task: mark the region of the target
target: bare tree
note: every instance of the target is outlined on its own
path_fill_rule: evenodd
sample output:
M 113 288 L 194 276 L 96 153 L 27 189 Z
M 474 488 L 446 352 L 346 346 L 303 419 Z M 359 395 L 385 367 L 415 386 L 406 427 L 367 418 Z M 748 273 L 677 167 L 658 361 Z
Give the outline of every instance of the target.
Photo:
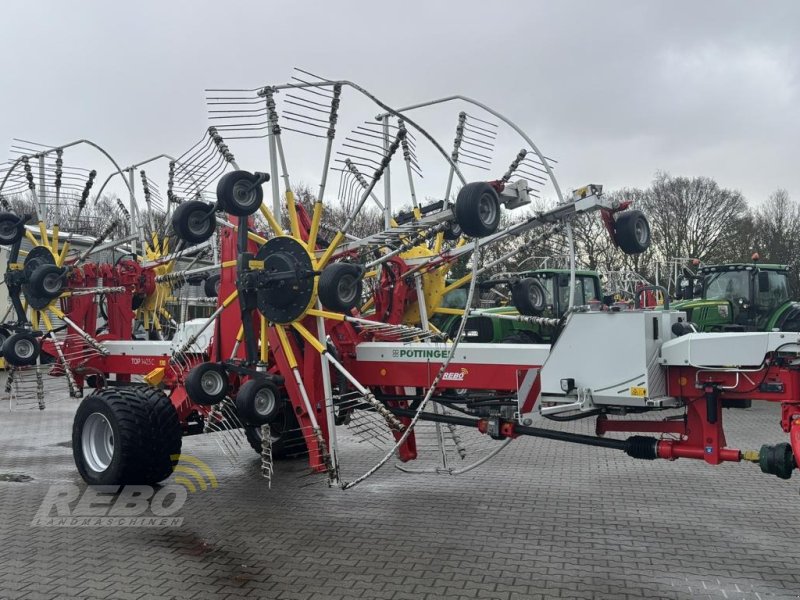
M 800 203 L 792 201 L 786 189 L 778 189 L 769 198 L 755 213 L 753 224 L 753 237 L 754 247 L 766 262 L 792 265 L 792 283 L 795 290 L 800 289 L 800 274 L 798 270 L 800 266 L 800 257 L 797 253 L 800 249 Z
M 689 256 L 698 258 L 706 262 L 718 262 L 730 260 L 727 250 L 736 245 L 740 239 L 742 222 L 748 215 L 747 203 L 740 192 L 722 188 L 713 180 L 707 177 L 672 177 L 665 173 L 658 173 L 651 187 L 643 193 L 640 206 L 648 217 L 652 230 L 655 257 L 661 261 L 674 257 Z

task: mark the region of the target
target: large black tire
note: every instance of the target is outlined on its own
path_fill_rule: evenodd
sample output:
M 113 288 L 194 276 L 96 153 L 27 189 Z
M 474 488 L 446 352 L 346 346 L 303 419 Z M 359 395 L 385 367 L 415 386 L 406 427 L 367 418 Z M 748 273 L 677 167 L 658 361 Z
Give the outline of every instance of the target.
M 303 435 L 296 418 L 289 404 L 285 402 L 279 420 L 270 424 L 270 430 L 272 434 L 272 456 L 277 459 L 294 457 L 304 455 L 307 451 Z M 262 451 L 261 431 L 260 427 L 246 426 L 244 429 L 245 435 L 250 445 L 256 453 L 260 455 Z
M 40 353 L 40 345 L 39 340 L 32 332 L 18 332 L 7 338 L 3 344 L 2 349 L 2 354 L 5 359 L 6 363 L 12 366 L 27 366 L 36 364 L 37 359 Z
M 615 240 L 618 245 L 625 253 L 630 255 L 643 253 L 650 246 L 651 238 L 651 232 L 649 224 L 645 215 L 640 210 L 627 210 L 619 214 L 615 222 Z
M 496 191 L 488 182 L 474 182 L 465 185 L 458 193 L 455 205 L 455 216 L 458 224 L 465 235 L 475 237 L 483 237 L 494 233 L 499 226 L 501 214 L 499 197 Z
M 351 263 L 338 262 L 330 264 L 324 268 L 318 282 L 318 292 L 320 300 L 324 307 L 334 311 L 348 313 L 360 303 L 363 287 L 362 275 L 364 270 L 359 266 Z
M 24 225 L 19 217 L 9 212 L 0 212 L 0 245 L 7 245 L 11 246 L 21 240 L 24 234 Z
M 176 235 L 182 240 L 190 244 L 196 244 L 204 242 L 212 236 L 216 228 L 216 218 L 214 208 L 206 203 L 198 200 L 184 201 L 174 210 L 172 217 L 172 225 Z
M 218 204 L 226 212 L 232 215 L 242 217 L 250 216 L 259 210 L 263 199 L 263 190 L 260 183 L 261 179 L 259 175 L 242 170 L 238 170 L 223 175 L 218 182 L 216 191 Z
M 151 461 L 148 466 L 148 476 L 154 482 L 162 481 L 171 475 L 180 457 L 182 446 L 183 431 L 178 414 L 170 399 L 162 390 L 149 386 L 138 386 L 127 388 L 120 388 L 128 394 L 136 394 L 145 399 L 149 409 L 149 418 L 152 436 Z
M 204 291 L 206 297 L 211 298 L 215 298 L 218 296 L 218 292 L 220 281 L 220 274 L 215 274 L 205 279 L 203 283 L 203 287 Z
M 185 380 L 185 390 L 190 400 L 199 405 L 210 406 L 220 402 L 228 395 L 229 385 L 227 372 L 223 365 L 216 363 L 203 363 L 196 366 L 189 371 Z
M 79 406 L 73 423 L 72 440 L 73 458 L 81 476 L 89 485 L 127 485 L 138 484 L 153 485 L 167 478 L 172 472 L 181 448 L 181 428 L 177 414 L 166 396 L 158 390 L 141 386 L 133 386 L 126 388 L 105 388 L 88 396 Z
M 43 264 L 36 267 L 31 276 L 29 282 L 29 288 L 32 294 L 39 297 L 53 299 L 60 296 L 66 286 L 66 278 L 64 269 L 53 264 Z
M 263 378 L 249 380 L 242 385 L 238 391 L 235 399 L 235 403 L 238 415 L 244 424 L 258 426 L 276 421 L 281 414 L 285 402 L 280 396 L 278 388 L 272 381 Z
M 512 283 L 512 300 L 514 307 L 518 310 L 520 314 L 530 316 L 542 314 L 546 306 L 546 293 L 540 282 L 534 278 L 525 278 Z

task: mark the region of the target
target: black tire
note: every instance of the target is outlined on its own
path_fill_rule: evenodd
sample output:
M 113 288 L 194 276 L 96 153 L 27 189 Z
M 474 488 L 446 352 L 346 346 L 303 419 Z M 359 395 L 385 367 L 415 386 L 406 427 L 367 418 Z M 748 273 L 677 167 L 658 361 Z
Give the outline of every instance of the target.
M 106 388 L 88 396 L 79 406 L 74 419 L 72 435 L 73 458 L 80 475 L 89 485 L 124 485 L 139 484 L 154 485 L 169 476 L 174 468 L 173 457 L 180 453 L 181 429 L 173 407 L 171 411 L 165 404 L 170 401 L 158 390 L 138 386 L 125 388 Z
M 44 264 L 36 267 L 31 276 L 29 282 L 29 287 L 32 294 L 39 297 L 44 298 L 54 299 L 60 296 L 66 286 L 66 281 L 65 270 L 53 264 Z
M 238 170 L 223 175 L 218 182 L 216 191 L 218 204 L 226 212 L 232 215 L 242 217 L 250 216 L 259 210 L 263 199 L 263 190 L 260 183 L 260 176 L 243 170 Z
M 351 263 L 338 262 L 330 264 L 324 268 L 318 282 L 318 292 L 321 303 L 329 310 L 346 313 L 350 311 L 360 303 L 363 287 L 362 275 L 364 270 L 359 266 Z
M 452 221 L 448 223 L 443 231 L 443 235 L 444 239 L 450 241 L 454 241 L 458 240 L 461 236 L 463 232 L 459 224 L 456 221 Z
M 21 240 L 24 235 L 24 225 L 19 217 L 9 212 L 0 212 L 0 245 L 7 245 L 12 246 Z
M 146 466 L 148 480 L 155 482 L 163 481 L 171 475 L 180 457 L 182 446 L 183 431 L 178 414 L 170 399 L 162 390 L 149 386 L 134 386 L 127 388 L 118 388 L 125 394 L 134 394 L 145 399 L 149 412 L 150 431 L 152 436 L 150 456 L 151 460 Z
M 525 278 L 512 283 L 512 301 L 514 306 L 520 314 L 529 316 L 538 315 L 542 313 L 546 306 L 546 293 L 540 282 L 533 278 Z
M 274 459 L 279 459 L 300 456 L 307 452 L 304 438 L 290 405 L 286 402 L 279 420 L 269 425 L 272 436 L 272 455 Z M 246 426 L 243 431 L 250 445 L 256 453 L 260 455 L 262 451 L 261 431 L 259 427 Z
M 277 386 L 271 380 L 260 378 L 249 380 L 242 385 L 238 391 L 235 400 L 237 412 L 243 423 L 247 425 L 258 426 L 271 423 L 277 420 L 281 413 L 285 402 L 281 397 Z
M 643 253 L 650 246 L 651 238 L 651 232 L 649 224 L 645 215 L 640 210 L 628 210 L 619 214 L 615 222 L 615 240 L 617 244 L 625 253 L 630 255 Z
M 38 338 L 30 332 L 18 332 L 7 338 L 3 344 L 2 349 L 2 354 L 7 364 L 14 366 L 27 366 L 36 364 L 37 359 L 40 353 L 40 344 Z
M 185 380 L 185 390 L 190 400 L 199 405 L 209 406 L 219 403 L 227 396 L 229 389 L 228 375 L 224 366 L 218 363 L 201 363 L 190 370 Z
M 198 200 L 184 201 L 174 210 L 172 217 L 172 225 L 176 235 L 182 240 L 190 244 L 196 244 L 204 242 L 212 236 L 216 228 L 216 218 L 214 208 L 206 203 Z
M 518 330 L 511 333 L 502 339 L 501 343 L 514 344 L 535 344 L 542 343 L 541 337 L 537 334 L 533 332 L 523 331 Z
M 473 182 L 465 185 L 458 193 L 455 205 L 455 213 L 456 221 L 465 235 L 473 237 L 483 237 L 494 233 L 499 226 L 501 214 L 499 197 L 496 191 L 488 182 Z
M 214 274 L 204 280 L 203 287 L 205 296 L 209 298 L 215 298 L 218 296 L 218 292 L 220 281 L 220 274 Z

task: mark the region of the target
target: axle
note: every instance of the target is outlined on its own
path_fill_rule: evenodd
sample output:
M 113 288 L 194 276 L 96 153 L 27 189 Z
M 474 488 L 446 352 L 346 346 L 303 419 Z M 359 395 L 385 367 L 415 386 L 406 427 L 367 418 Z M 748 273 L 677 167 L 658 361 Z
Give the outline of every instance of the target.
M 647 436 L 635 435 L 623 440 L 565 432 L 519 424 L 513 421 L 497 417 L 483 418 L 474 418 L 430 412 L 421 412 L 418 418 L 424 421 L 471 427 L 497 440 L 527 436 L 553 440 L 582 445 L 623 451 L 633 458 L 648 460 L 663 459 L 672 460 L 683 458 L 706 460 L 709 453 L 706 448 L 690 445 L 686 445 L 684 441 L 665 440 Z M 774 445 L 763 445 L 760 450 L 741 451 L 737 449 L 725 448 L 718 449 L 719 462 L 741 462 L 742 460 L 758 464 L 764 473 L 775 475 L 783 479 L 789 479 L 792 473 L 797 467 L 792 445 L 785 443 Z M 414 409 L 392 408 L 392 412 L 398 417 L 413 418 L 416 413 Z M 657 426 L 665 425 L 669 428 L 671 421 L 651 421 L 652 431 L 660 431 Z M 800 438 L 800 429 L 794 437 Z

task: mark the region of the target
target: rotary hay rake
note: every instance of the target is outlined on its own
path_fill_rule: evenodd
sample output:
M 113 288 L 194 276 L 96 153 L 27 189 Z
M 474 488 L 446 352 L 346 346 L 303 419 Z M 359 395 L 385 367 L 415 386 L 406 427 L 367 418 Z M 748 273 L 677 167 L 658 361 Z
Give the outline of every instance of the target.
M 513 417 L 519 381 L 508 374 L 532 370 L 504 351 L 506 380 L 492 381 L 484 366 L 497 362 L 496 355 L 449 370 L 461 333 L 451 343 L 429 323 L 429 315 L 465 311 L 441 307 L 445 293 L 469 284 L 469 307 L 477 274 L 525 249 L 517 246 L 490 264 L 480 265 L 479 246 L 501 243 L 535 230 L 543 237 L 569 231 L 569 220 L 596 209 L 615 214 L 622 208 L 602 198 L 600 186 L 585 187 L 553 210 L 537 213 L 510 227 L 498 229 L 502 205 L 511 210 L 527 205 L 546 181 L 536 170 L 549 176 L 560 198 L 551 163 L 519 129 L 527 149 L 515 150 L 498 181 L 468 183 L 461 169 L 492 169 L 492 151 L 500 126 L 487 118 L 458 113 L 454 123 L 456 136 L 449 152 L 407 114 L 401 115 L 352 82 L 310 81 L 303 71 L 289 84 L 252 90 L 213 90 L 208 99 L 214 125 L 208 133 L 214 147 L 234 170 L 220 178 L 214 205 L 199 198 L 184 202 L 172 217 L 173 230 L 186 242 L 204 244 L 219 226 L 219 264 L 163 275 L 158 281 L 183 279 L 219 270 L 218 309 L 176 351 L 168 366 L 155 369 L 146 380 L 168 389 L 175 407 L 187 401 L 208 408 L 205 431 L 228 429 L 243 422 L 248 442 L 261 453 L 264 474 L 271 476 L 273 457 L 307 450 L 311 470 L 326 473 L 329 482 L 351 488 L 397 452 L 403 462 L 418 458 L 429 441 L 439 464 L 424 464 L 423 471 L 460 473 L 479 465 L 504 447 L 459 422 L 456 413 Z M 321 142 L 320 188 L 311 207 L 296 201 L 288 170 L 293 144 L 305 136 Z M 376 447 L 383 457 L 366 474 L 346 481 L 338 455 L 337 427 Z M 225 140 L 265 138 L 270 147 L 270 174 L 241 171 Z M 640 213 L 631 210 L 617 215 L 615 237 L 632 252 L 646 248 L 646 221 Z M 192 368 L 183 381 L 163 379 L 169 367 L 186 363 L 185 352 L 208 330 L 214 330 L 207 361 Z M 444 195 L 429 204 L 418 201 L 425 151 L 440 160 Z M 524 280 L 514 291 L 523 315 L 498 317 L 534 320 L 544 294 L 536 280 Z M 343 114 L 341 103 L 345 88 L 366 99 L 366 109 L 384 111 L 378 122 Z M 339 173 L 339 196 L 345 207 L 340 219 L 326 219 L 325 194 L 330 173 Z M 390 370 L 361 355 L 371 351 L 394 358 L 402 356 L 434 358 L 422 370 L 399 361 Z M 374 203 L 382 213 L 377 230 L 353 235 L 367 203 Z M 470 260 L 473 272 L 448 285 L 445 278 L 457 260 Z M 429 404 L 440 422 L 416 426 Z M 408 197 L 411 205 L 393 215 L 391 198 Z M 272 205 L 262 203 L 264 183 L 271 183 Z M 117 481 L 126 474 L 120 471 L 92 481 Z M 353 125 L 348 134 L 336 137 L 343 121 Z M 238 442 L 221 443 L 227 452 L 236 453 Z M 275 95 L 285 92 L 285 107 L 279 107 Z M 481 135 L 485 137 L 481 157 L 475 155 Z M 402 176 L 391 179 L 392 160 Z M 449 201 L 456 185 L 461 186 L 456 202 Z M 295 155 L 308 155 L 301 141 Z M 467 378 L 471 370 L 484 371 Z
M 3 354 L 10 369 L 5 387 L 13 407 L 44 407 L 48 392 L 65 385 L 71 397 L 81 397 L 84 384 L 102 388 L 111 374 L 119 384 L 150 371 L 159 353 L 165 362 L 170 347 L 129 347 L 137 337 L 164 339 L 177 325 L 165 306 L 175 293 L 169 284 L 156 282 L 156 276 L 168 274 L 174 268 L 177 253 L 170 253 L 169 205 L 165 205 L 158 185 L 142 167 L 167 157 L 162 155 L 122 169 L 103 149 L 87 139 L 55 147 L 16 140 L 12 150 L 19 155 L 3 169 L 0 195 L 6 212 L 0 213 L 1 242 L 11 246 L 6 276 L 10 305 L 2 324 Z M 98 150 L 113 167 L 100 186 L 92 206 L 90 194 L 97 181 L 97 171 L 65 165 L 65 157 L 88 147 Z M 130 210 L 116 198 L 107 201 L 102 193 L 118 175 L 130 197 Z M 172 199 L 175 161 L 169 161 L 168 196 Z M 140 180 L 145 210 L 140 209 L 135 194 L 137 174 Z M 194 248 L 191 253 L 198 257 L 203 248 Z M 32 218 L 35 213 L 36 226 L 26 225 Z
M 733 345 L 731 335 L 697 334 L 679 310 L 596 310 L 572 305 L 560 322 L 541 318 L 544 292 L 534 279 L 514 282 L 511 295 L 520 315 L 486 314 L 491 317 L 528 320 L 560 329 L 555 345 L 460 344 L 466 318 L 451 341 L 429 323 L 431 314 L 485 314 L 472 307 L 477 275 L 526 249 L 523 243 L 486 262 L 482 250 L 512 239 L 564 235 L 572 251 L 571 220 L 598 210 L 616 245 L 629 254 L 644 251 L 650 240 L 645 215 L 604 198 L 600 186 L 586 186 L 565 199 L 558 186 L 551 163 L 518 127 L 495 111 L 467 98 L 454 97 L 394 110 L 352 82 L 327 80 L 299 70 L 290 83 L 244 90 L 212 90 L 208 99 L 214 125 L 193 152 L 199 162 L 227 172 L 218 180 L 215 199 L 199 194 L 184 200 L 172 216 L 172 229 L 184 242 L 202 245 L 218 234 L 217 263 L 158 276 L 160 282 L 219 273 L 216 311 L 179 340 L 170 359 L 145 377 L 156 388 L 104 389 L 84 400 L 76 415 L 72 445 L 79 470 L 87 482 L 113 484 L 160 481 L 171 472 L 170 453 L 180 446 L 180 432 L 227 431 L 243 425 L 247 441 L 261 454 L 262 474 L 271 479 L 273 458 L 306 450 L 311 471 L 324 474 L 327 483 L 348 489 L 368 479 L 396 455 L 405 471 L 460 474 L 484 463 L 521 434 L 619 450 L 639 459 L 696 458 L 711 463 L 746 460 L 758 462 L 764 472 L 790 477 L 800 445 L 798 334 L 739 334 Z M 720 408 L 723 400 L 745 398 L 781 401 L 783 426 L 791 442 L 743 452 L 726 446 Z M 458 114 L 454 144 L 446 150 L 420 122 L 419 111 L 452 103 L 463 102 L 471 108 Z M 506 227 L 499 226 L 501 210 L 524 207 L 540 186 L 550 182 L 559 204 Z M 245 144 L 267 139 L 269 173 L 241 171 L 225 140 Z M 596 419 L 596 437 L 530 426 L 537 400 L 540 414 L 552 420 Z M 304 177 L 320 177 L 319 189 L 310 207 L 295 198 L 289 166 Z M 496 167 L 492 153 L 508 150 L 501 128 L 524 139 L 523 151 L 513 150 L 510 166 Z M 376 120 L 343 115 L 344 92 L 364 101 Z M 331 173 L 339 173 L 338 197 L 348 209 L 338 215 L 325 193 Z M 443 308 L 444 293 L 468 285 L 465 309 Z M 445 195 L 427 191 L 434 159 L 439 161 Z M 498 180 L 468 182 L 463 172 L 485 168 L 502 175 Z M 471 272 L 451 284 L 445 278 L 457 260 L 468 261 Z M 350 463 L 353 440 L 373 443 L 377 449 Z M 306 138 L 318 142 L 322 168 L 314 174 L 307 168 L 313 150 Z M 372 203 L 381 211 L 374 231 L 356 230 L 373 220 L 365 210 Z M 605 438 L 608 432 L 651 432 L 662 437 Z M 226 453 L 237 454 L 242 438 L 218 438 Z M 618 417 L 676 409 L 660 420 Z M 466 137 L 480 141 L 479 126 L 487 136 L 483 145 L 462 151 Z M 411 206 L 392 209 L 398 198 L 407 198 Z M 410 461 L 426 456 L 421 466 L 409 467 Z M 263 185 L 270 183 L 269 202 L 265 203 Z

